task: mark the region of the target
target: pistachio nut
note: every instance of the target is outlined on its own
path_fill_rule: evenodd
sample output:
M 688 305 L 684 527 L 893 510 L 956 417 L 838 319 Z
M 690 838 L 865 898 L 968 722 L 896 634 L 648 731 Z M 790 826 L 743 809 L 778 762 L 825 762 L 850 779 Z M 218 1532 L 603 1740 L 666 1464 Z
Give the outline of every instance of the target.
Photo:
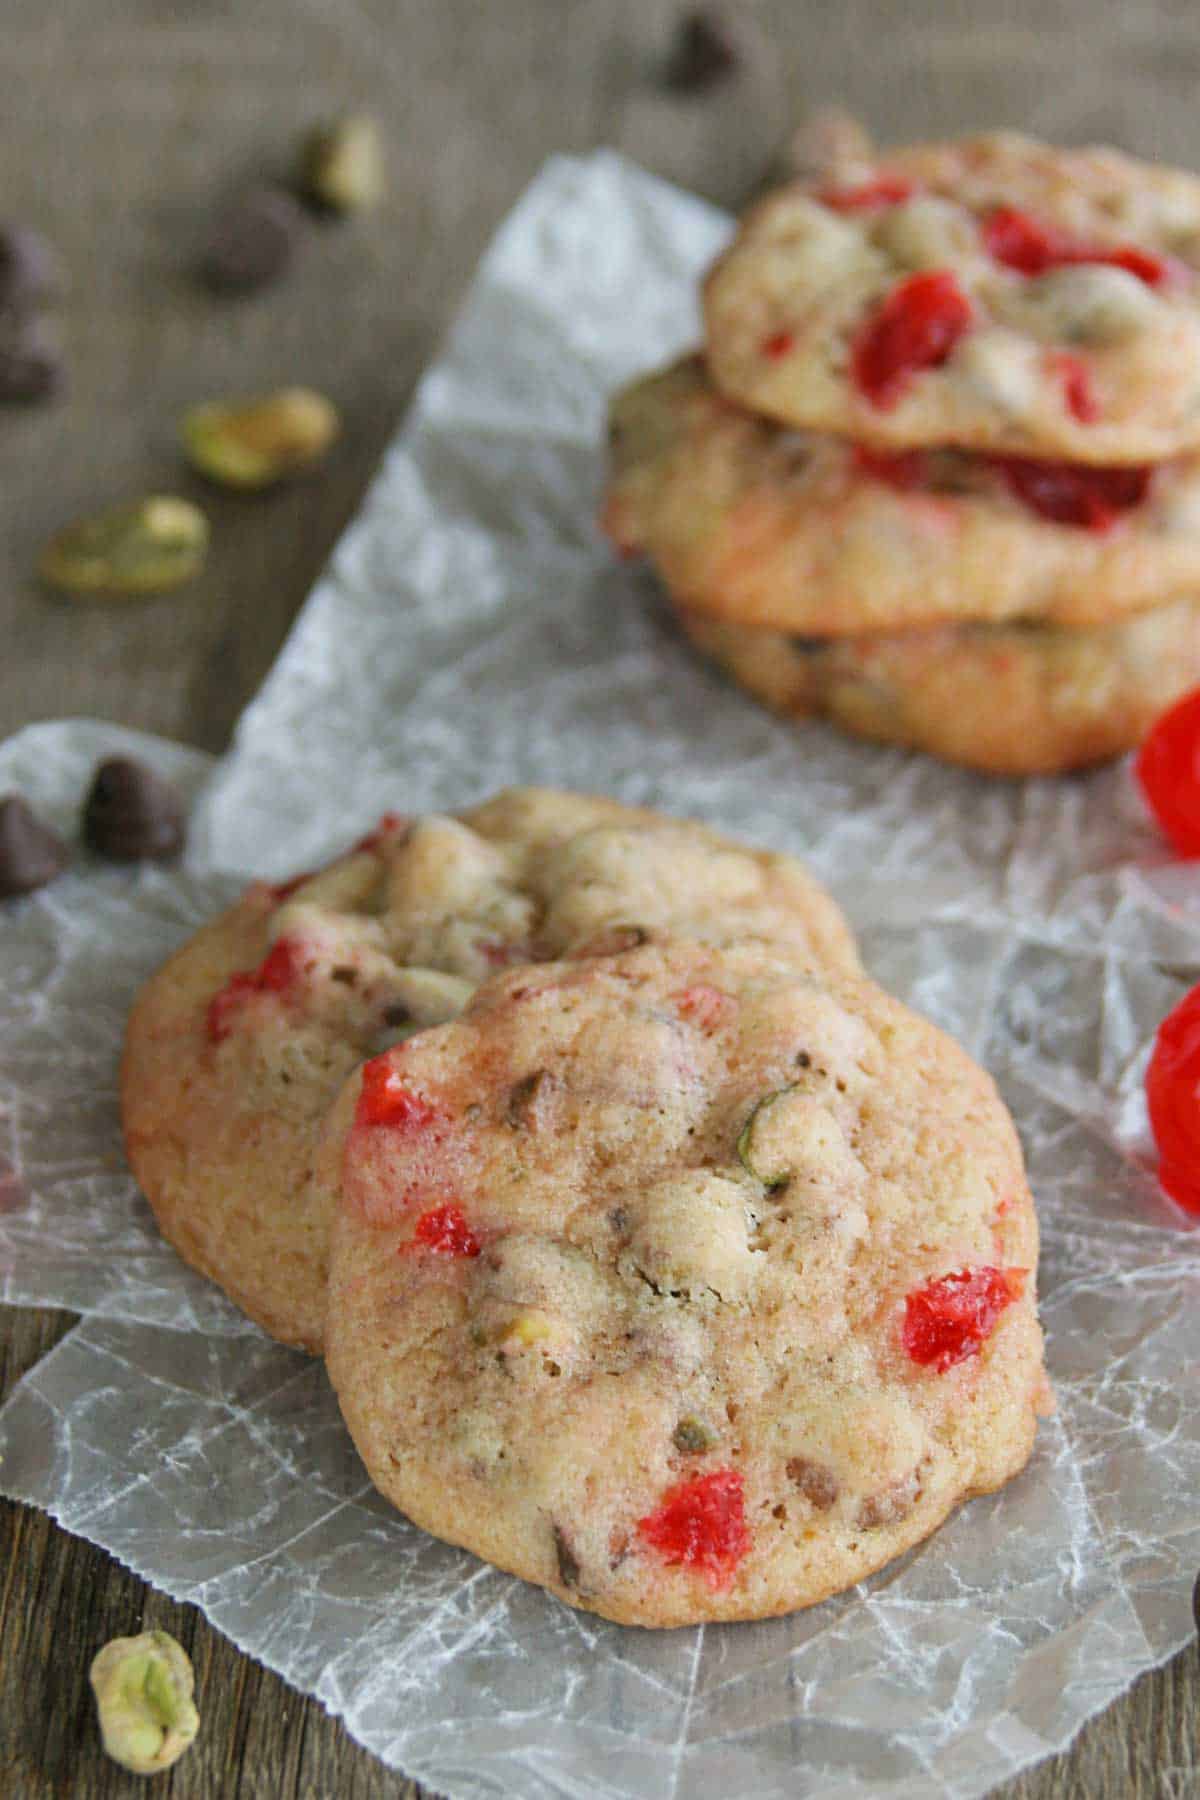
M 313 133 L 306 146 L 303 174 L 305 189 L 320 205 L 340 213 L 369 209 L 381 200 L 385 185 L 383 138 L 378 121 L 370 115 L 354 114 L 328 124 Z
M 688 1415 L 681 1418 L 676 1425 L 672 1434 L 672 1441 L 676 1448 L 686 1454 L 701 1454 L 712 1448 L 716 1441 L 715 1434 L 704 1421 L 692 1415 Z
M 217 482 L 237 488 L 263 488 L 312 466 L 322 458 L 337 436 L 341 425 L 335 407 L 320 394 L 297 386 L 238 401 L 208 403 L 192 408 L 184 417 L 181 432 L 185 452 L 197 470 Z
M 38 563 L 38 573 L 47 584 L 77 598 L 142 595 L 171 589 L 194 577 L 203 566 L 209 542 L 209 527 L 203 511 L 187 500 L 169 495 L 157 495 L 80 520 L 57 533 L 44 548 Z
M 91 1663 L 89 1678 L 94 1691 L 105 1752 L 115 1761 L 135 1774 L 153 1774 L 172 1765 L 193 1741 L 200 1723 L 193 1700 L 194 1676 L 190 1661 L 181 1646 L 167 1633 L 153 1629 L 135 1637 L 114 1639 L 101 1649 Z

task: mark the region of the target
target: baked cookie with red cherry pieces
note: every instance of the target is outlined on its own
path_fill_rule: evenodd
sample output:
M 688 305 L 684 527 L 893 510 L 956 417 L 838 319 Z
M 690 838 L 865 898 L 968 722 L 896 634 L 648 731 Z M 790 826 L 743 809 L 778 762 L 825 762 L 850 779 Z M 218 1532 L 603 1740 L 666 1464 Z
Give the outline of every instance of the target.
M 1037 1227 L 1017 1137 L 990 1079 L 952 1040 L 871 984 L 802 972 L 768 945 L 712 947 L 673 941 L 597 960 L 532 967 L 494 976 L 460 1017 L 369 1062 L 338 1099 L 319 1158 L 327 1180 L 339 1186 L 326 1342 L 328 1368 L 349 1428 L 375 1485 L 418 1525 L 611 1620 L 650 1626 L 758 1618 L 813 1603 L 855 1582 L 931 1533 L 960 1501 L 1003 1484 L 1026 1463 L 1048 1394 L 1035 1303 Z
M 1135 748 L 1164 710 L 1200 681 L 1200 602 L 1190 599 L 1102 626 L 1074 628 L 1037 624 L 961 625 L 840 639 L 805 638 L 741 627 L 680 608 L 677 616 L 688 639 L 754 697 L 793 719 L 824 717 L 857 736 L 929 752 L 943 760 L 997 775 L 1056 774 L 1101 762 Z
M 997 621 L 1022 616 L 1075 624 L 1104 620 L 1200 592 L 1200 456 L 1183 457 L 1154 467 L 1072 465 L 943 449 L 887 453 L 836 436 L 787 428 L 732 404 L 712 386 L 701 357 L 691 356 L 630 386 L 614 400 L 610 417 L 611 469 L 602 523 L 622 553 L 647 553 L 680 605 L 746 626 L 817 635 L 854 635 L 966 619 Z
M 1065 150 L 1009 133 L 897 150 L 785 187 L 752 209 L 704 284 L 705 333 L 712 376 L 733 399 L 777 419 L 894 449 L 947 444 L 1028 457 L 1108 464 L 1159 461 L 1200 447 L 1200 178 L 1100 148 Z
M 740 933 L 776 941 L 800 961 L 856 971 L 854 942 L 836 905 L 792 858 L 742 847 L 704 828 L 591 796 L 515 789 L 457 817 L 389 818 L 354 851 L 317 874 L 275 889 L 261 882 L 176 954 L 144 987 L 129 1022 L 122 1073 L 122 1111 L 129 1162 L 169 1242 L 274 1336 L 314 1351 L 321 1346 L 328 1243 L 328 1202 L 310 1182 L 315 1141 L 328 1106 L 351 1071 L 389 1041 L 453 1017 L 495 968 L 570 954 L 599 957 L 674 928 L 718 940 Z

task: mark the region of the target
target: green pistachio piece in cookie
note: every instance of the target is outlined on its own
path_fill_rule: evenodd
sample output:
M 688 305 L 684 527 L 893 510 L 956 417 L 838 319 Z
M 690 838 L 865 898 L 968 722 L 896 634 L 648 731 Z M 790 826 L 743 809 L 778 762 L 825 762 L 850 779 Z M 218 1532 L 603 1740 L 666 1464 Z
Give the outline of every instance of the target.
M 264 488 L 313 466 L 325 455 L 340 431 L 339 415 L 329 400 L 312 390 L 294 387 L 239 401 L 209 403 L 192 408 L 184 417 L 181 434 L 187 457 L 200 472 L 223 485 L 246 489 Z
M 47 584 L 75 598 L 142 595 L 171 589 L 194 577 L 203 566 L 210 534 L 205 515 L 190 502 L 174 496 L 158 495 L 80 520 L 56 534 L 43 549 L 37 572 Z
M 686 1454 L 701 1454 L 712 1448 L 716 1441 L 715 1434 L 703 1421 L 691 1414 L 680 1419 L 672 1433 L 672 1442 L 677 1449 Z
M 793 1171 L 794 1128 L 800 1118 L 808 1112 L 811 1104 L 809 1097 L 797 1084 L 792 1084 L 767 1095 L 756 1104 L 737 1139 L 737 1155 L 746 1171 L 769 1188 L 782 1187 Z

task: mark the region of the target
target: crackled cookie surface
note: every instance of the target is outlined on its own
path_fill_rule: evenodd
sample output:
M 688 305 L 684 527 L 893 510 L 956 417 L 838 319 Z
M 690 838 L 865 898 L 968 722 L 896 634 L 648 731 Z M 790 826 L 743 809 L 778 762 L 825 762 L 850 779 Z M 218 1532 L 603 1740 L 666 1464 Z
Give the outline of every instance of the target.
M 371 1061 L 340 1096 L 321 1155 L 325 1179 L 340 1183 L 329 1306 L 327 1363 L 351 1432 L 376 1485 L 419 1525 L 606 1617 L 647 1626 L 763 1616 L 814 1602 L 858 1579 L 930 1533 L 961 1499 L 1000 1485 L 1024 1465 L 1047 1397 L 1035 1303 L 1037 1228 L 1015 1132 L 989 1078 L 947 1037 L 867 982 L 801 972 L 767 945 L 713 947 L 678 942 L 496 975 L 462 1016 Z
M 836 640 L 794 638 L 768 630 L 750 630 L 679 608 L 677 616 L 687 637 L 755 697 L 792 718 L 826 717 L 859 736 L 930 752 L 946 760 L 999 775 L 1054 774 L 1100 762 L 1137 746 L 1160 713 L 1200 682 L 1200 601 L 1180 601 L 1107 626 L 1072 628 L 1037 625 L 963 625 Z
M 526 788 L 505 793 L 459 817 L 389 818 L 355 851 L 312 876 L 281 887 L 253 885 L 233 909 L 197 935 L 144 987 L 129 1023 L 122 1073 L 122 1108 L 128 1158 L 164 1233 L 188 1261 L 218 1282 L 242 1308 L 277 1337 L 317 1350 L 321 1343 L 328 1247 L 328 1201 L 310 1181 L 315 1140 L 327 1107 L 355 1065 L 395 1039 L 457 1015 L 482 979 L 499 967 L 565 955 L 599 956 L 671 929 L 721 941 L 737 934 L 769 938 L 801 961 L 857 969 L 853 940 L 835 904 L 792 858 L 741 847 L 703 828 L 592 797 Z
M 835 436 L 791 429 L 749 413 L 716 391 L 697 355 L 635 383 L 616 398 L 611 414 L 612 463 L 602 523 L 623 553 L 646 552 L 681 605 L 731 621 L 804 633 L 850 635 L 960 619 L 1049 618 L 1064 623 L 1102 621 L 1200 591 L 1200 459 L 1192 456 L 1153 467 L 1102 468 L 942 449 L 887 454 Z
M 776 192 L 752 210 L 705 284 L 706 331 L 712 376 L 734 399 L 783 421 L 897 448 L 948 443 L 1011 454 L 1104 463 L 1153 461 L 1200 447 L 1200 179 L 1099 148 L 1064 150 L 1007 133 L 887 152 Z

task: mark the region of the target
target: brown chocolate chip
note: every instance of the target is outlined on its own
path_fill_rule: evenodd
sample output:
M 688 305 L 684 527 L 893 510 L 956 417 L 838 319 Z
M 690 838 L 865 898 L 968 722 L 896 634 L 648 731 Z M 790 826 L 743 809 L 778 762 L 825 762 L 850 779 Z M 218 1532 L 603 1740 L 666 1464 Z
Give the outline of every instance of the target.
M 915 1469 L 908 1476 L 879 1493 L 865 1497 L 859 1508 L 858 1523 L 861 1529 L 872 1529 L 895 1524 L 905 1517 L 921 1497 L 922 1487 L 919 1470 Z
M 58 260 L 47 241 L 30 228 L 11 222 L 0 223 L 0 310 L 17 309 L 28 311 L 54 297 L 60 285 Z
M 117 861 L 170 860 L 182 849 L 185 835 L 184 806 L 176 790 L 153 770 L 134 759 L 117 757 L 99 764 L 83 808 L 83 834 L 85 843 L 99 854 Z
M 697 93 L 709 88 L 730 75 L 741 63 L 741 52 L 737 37 L 727 14 L 715 8 L 702 8 L 689 13 L 680 20 L 665 72 L 666 86 L 679 93 Z
M 581 957 L 603 957 L 619 955 L 643 946 L 650 941 L 650 934 L 645 928 L 638 925 L 614 925 L 586 942 L 575 954 Z
M 34 891 L 54 879 L 67 865 L 70 853 L 66 844 L 54 831 L 40 821 L 20 795 L 9 794 L 0 799 L 0 898 L 8 898 Z
M 382 1016 L 382 1022 L 385 1027 L 396 1029 L 412 1022 L 412 1014 L 410 1008 L 402 1002 L 392 1002 L 385 1007 Z
M 32 405 L 50 398 L 62 386 L 63 372 L 62 359 L 42 319 L 16 306 L 0 309 L 0 404 Z
M 581 1571 L 579 1562 L 561 1528 L 555 1523 L 552 1528 L 559 1577 L 563 1584 L 573 1588 L 578 1586 Z
M 224 293 L 248 293 L 266 286 L 281 278 L 291 264 L 297 240 L 304 224 L 302 209 L 294 197 L 283 189 L 264 185 L 245 190 L 222 209 L 216 220 L 201 265 L 202 278 L 211 289 Z
M 831 1470 L 804 1458 L 796 1457 L 789 1460 L 786 1466 L 787 1476 L 817 1510 L 828 1511 L 838 1498 L 839 1484 Z
M 506 1121 L 513 1129 L 537 1131 L 540 1117 L 555 1086 L 555 1078 L 547 1069 L 539 1069 L 518 1081 L 510 1090 L 505 1111 Z

